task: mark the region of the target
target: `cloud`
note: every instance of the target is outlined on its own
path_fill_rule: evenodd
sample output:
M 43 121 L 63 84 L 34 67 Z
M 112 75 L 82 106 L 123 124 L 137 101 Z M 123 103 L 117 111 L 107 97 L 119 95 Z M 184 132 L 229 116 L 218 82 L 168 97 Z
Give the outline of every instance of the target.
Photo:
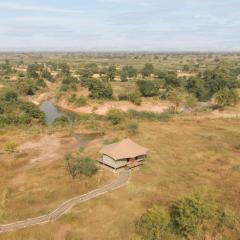
M 0 2 L 0 9 L 11 10 L 28 11 L 42 12 L 63 13 L 79 13 L 83 12 L 81 10 L 67 9 L 56 8 L 46 7 L 37 6 L 29 5 L 23 5 L 13 2 L 12 3 L 8 2 Z

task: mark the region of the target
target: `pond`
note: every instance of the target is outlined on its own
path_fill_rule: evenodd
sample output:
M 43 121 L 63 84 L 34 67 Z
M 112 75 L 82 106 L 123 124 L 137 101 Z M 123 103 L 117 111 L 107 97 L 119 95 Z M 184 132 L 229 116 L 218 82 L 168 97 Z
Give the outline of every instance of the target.
M 61 109 L 57 107 L 53 104 L 53 100 L 52 99 L 44 102 L 39 106 L 39 109 L 45 113 L 46 119 L 46 123 L 47 125 L 51 125 L 58 117 L 65 116 L 70 120 L 72 120 L 70 112 L 69 114 L 61 110 Z

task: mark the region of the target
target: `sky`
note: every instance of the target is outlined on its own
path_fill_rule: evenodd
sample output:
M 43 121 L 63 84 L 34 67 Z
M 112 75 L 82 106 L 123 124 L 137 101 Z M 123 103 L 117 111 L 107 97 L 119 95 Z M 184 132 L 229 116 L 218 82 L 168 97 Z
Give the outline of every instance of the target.
M 0 51 L 240 51 L 240 0 L 40 0 L 0 0 Z

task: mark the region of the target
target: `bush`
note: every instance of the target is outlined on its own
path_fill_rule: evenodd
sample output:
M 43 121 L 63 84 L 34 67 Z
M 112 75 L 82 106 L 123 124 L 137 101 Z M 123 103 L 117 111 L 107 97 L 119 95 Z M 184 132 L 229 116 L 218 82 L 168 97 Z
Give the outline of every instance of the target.
M 75 99 L 75 104 L 77 107 L 81 107 L 86 105 L 87 104 L 87 100 L 84 96 L 80 96 L 80 97 Z
M 160 87 L 160 83 L 159 81 L 145 80 L 141 80 L 137 82 L 137 85 L 142 96 L 147 97 L 151 97 L 160 95 L 159 94 Z
M 234 89 L 233 89 L 224 88 L 217 92 L 217 93 L 215 97 L 215 100 L 218 106 L 222 107 L 234 105 L 238 102 L 238 94 L 236 90 Z
M 9 102 L 10 101 L 17 101 L 18 97 L 18 95 L 15 91 L 9 90 L 11 91 L 7 91 L 5 95 L 5 100 Z
M 68 117 L 64 115 L 63 115 L 59 117 L 54 120 L 53 124 L 54 126 L 58 126 L 63 127 L 69 124 L 70 123 Z
M 113 91 L 111 86 L 108 82 L 104 82 L 99 80 L 96 80 L 92 82 L 89 88 L 90 93 L 90 97 L 94 99 L 111 99 L 113 94 Z
M 207 196 L 207 197 L 201 194 L 195 194 L 192 196 L 186 197 L 182 199 L 177 201 L 172 205 L 170 209 L 170 213 L 173 230 L 178 234 L 182 235 L 186 237 L 196 235 L 202 229 L 203 225 L 214 219 L 216 212 L 216 206 L 215 202 L 211 198 Z
M 193 195 L 183 198 L 175 202 L 167 209 L 156 206 L 145 213 L 135 222 L 136 233 L 140 235 L 143 240 L 182 239 L 204 239 L 208 237 L 207 239 L 213 239 L 210 237 L 216 237 L 216 231 L 221 230 L 221 228 L 235 229 L 236 225 L 236 218 L 233 212 L 227 209 L 223 209 L 217 205 L 215 199 L 209 195 L 197 193 Z
M 68 172 L 72 177 L 73 178 L 82 174 L 86 176 L 90 176 L 94 175 L 97 171 L 96 161 L 88 157 L 80 156 L 82 155 L 78 154 L 75 156 L 74 156 L 71 154 L 66 154 L 64 158 L 65 164 L 65 166 Z
M 143 240 L 166 240 L 170 234 L 169 231 L 170 217 L 168 212 L 166 209 L 159 207 L 154 207 L 142 215 L 140 219 L 136 222 L 135 227 L 136 225 L 136 232 L 141 236 Z
M 115 109 L 113 109 L 109 111 L 107 115 L 107 120 L 111 122 L 112 125 L 117 125 L 122 122 L 124 121 L 125 117 L 123 112 L 119 110 Z
M 122 93 L 118 95 L 118 99 L 121 101 L 129 101 L 137 105 L 141 105 L 142 102 L 141 95 L 138 91 L 128 94 L 124 93 Z
M 138 123 L 136 122 L 132 122 L 128 124 L 128 129 L 129 133 L 134 134 L 138 133 L 139 127 Z
M 136 105 L 141 105 L 142 101 L 141 96 L 139 92 L 133 92 L 135 93 L 131 93 L 129 96 L 129 100 Z

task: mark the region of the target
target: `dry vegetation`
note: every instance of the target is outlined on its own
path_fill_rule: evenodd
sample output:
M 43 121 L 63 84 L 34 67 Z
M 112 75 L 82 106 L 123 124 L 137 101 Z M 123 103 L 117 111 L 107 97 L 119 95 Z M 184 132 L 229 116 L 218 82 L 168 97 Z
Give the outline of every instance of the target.
M 169 122 L 148 122 L 144 121 L 140 123 L 139 135 L 131 136 L 134 140 L 150 149 L 149 158 L 145 166 L 134 171 L 127 187 L 75 207 L 71 212 L 57 221 L 50 224 L 38 226 L 13 233 L 1 234 L 0 239 L 71 239 L 115 239 L 131 239 L 134 235 L 134 220 L 140 216 L 144 211 L 155 204 L 160 204 L 167 207 L 173 200 L 204 188 L 211 190 L 216 194 L 220 204 L 228 206 L 237 213 L 239 213 L 240 200 L 238 183 L 240 179 L 240 152 L 238 148 L 240 141 L 240 123 L 238 119 L 196 120 L 186 120 L 177 118 Z M 30 195 L 29 191 L 20 193 L 16 189 L 12 194 L 19 196 L 16 200 L 12 200 L 14 204 L 8 206 L 8 211 L 15 212 L 11 218 L 32 214 L 27 208 L 32 205 L 36 212 L 46 211 L 46 205 L 50 208 L 65 196 L 81 192 L 78 188 L 82 183 L 70 181 L 63 171 L 61 162 L 57 161 L 47 166 L 34 168 L 24 173 L 25 179 L 25 189 L 34 184 L 41 189 L 36 191 L 28 203 L 24 203 Z M 112 127 L 105 125 L 106 134 L 103 140 L 127 137 L 127 134 L 123 126 Z M 5 186 L 13 182 L 12 176 L 17 175 L 14 171 L 5 176 L 1 174 L 1 178 L 5 180 Z M 233 234 L 231 239 L 237 239 L 240 233 Z M 44 194 L 43 204 L 37 199 Z M 45 183 L 49 183 L 47 189 L 43 187 Z M 30 178 L 32 183 L 26 184 Z

